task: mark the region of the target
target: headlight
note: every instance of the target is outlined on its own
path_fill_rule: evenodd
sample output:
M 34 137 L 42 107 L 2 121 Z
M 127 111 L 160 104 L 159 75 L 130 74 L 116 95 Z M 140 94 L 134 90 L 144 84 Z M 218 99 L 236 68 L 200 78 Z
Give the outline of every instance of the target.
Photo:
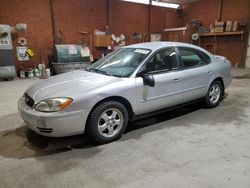
M 52 98 L 41 101 L 37 104 L 35 106 L 35 110 L 45 112 L 54 112 L 62 110 L 66 108 L 72 103 L 73 99 L 69 98 L 59 97 L 61 98 Z

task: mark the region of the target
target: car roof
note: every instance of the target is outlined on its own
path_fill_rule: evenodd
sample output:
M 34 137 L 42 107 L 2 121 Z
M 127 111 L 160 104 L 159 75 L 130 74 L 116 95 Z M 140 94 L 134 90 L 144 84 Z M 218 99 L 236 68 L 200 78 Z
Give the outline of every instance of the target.
M 205 51 L 205 50 L 199 47 L 188 43 L 174 42 L 147 42 L 145 43 L 140 43 L 126 46 L 123 48 L 142 48 L 149 49 L 153 51 L 166 47 L 178 46 L 189 47 L 197 49 L 204 51 Z

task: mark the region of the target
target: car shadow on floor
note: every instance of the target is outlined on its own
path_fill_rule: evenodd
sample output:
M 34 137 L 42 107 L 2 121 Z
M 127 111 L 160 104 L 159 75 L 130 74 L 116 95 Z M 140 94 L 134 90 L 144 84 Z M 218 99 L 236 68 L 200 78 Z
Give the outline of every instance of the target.
M 9 131 L 5 131 L 0 133 L 0 155 L 5 157 L 12 158 L 27 158 L 41 156 L 50 155 L 63 152 L 69 151 L 75 148 L 87 148 L 91 147 L 96 146 L 87 136 L 81 135 L 59 138 L 52 138 L 41 136 L 34 132 L 30 130 L 25 126 Z
M 146 118 L 133 122 L 132 122 L 128 125 L 127 130 L 126 132 L 128 133 L 132 131 L 150 126 L 154 127 L 151 125 L 157 124 L 161 122 L 168 121 L 191 113 L 198 110 L 202 109 L 203 107 L 201 103 L 196 103 L 185 107 L 169 111 L 153 116 Z
M 59 138 L 52 138 L 41 136 L 35 133 L 30 130 L 25 126 L 13 130 L 0 132 L 0 155 L 11 158 L 25 158 L 50 155 L 57 153 L 65 152 L 74 149 L 83 149 L 98 146 L 90 140 L 86 135 L 79 135 L 67 137 Z M 130 123 L 127 128 L 126 135 L 122 140 L 131 139 L 129 138 L 138 137 L 138 135 L 142 135 L 147 132 L 159 129 L 159 127 L 155 125 L 161 122 L 168 121 L 180 117 L 198 110 L 202 108 L 201 103 L 197 103 L 192 105 L 182 108 L 157 115 Z M 144 128 L 147 128 L 145 131 Z

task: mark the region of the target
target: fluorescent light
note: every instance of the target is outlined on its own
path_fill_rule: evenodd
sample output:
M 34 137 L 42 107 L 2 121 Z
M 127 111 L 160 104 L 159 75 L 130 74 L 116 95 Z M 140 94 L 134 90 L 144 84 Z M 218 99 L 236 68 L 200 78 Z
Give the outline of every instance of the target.
M 122 0 L 124 1 L 136 3 L 145 4 L 149 5 L 149 0 Z
M 177 9 L 180 5 L 178 4 L 173 3 L 159 2 L 155 0 L 152 0 L 152 4 L 153 6 L 157 6 L 171 8 Z M 149 5 L 149 0 L 121 0 L 123 1 L 135 3 L 137 3 Z
M 159 6 L 164 7 L 177 9 L 180 5 L 178 4 L 172 3 L 168 3 L 162 2 L 152 1 L 152 5 L 157 6 Z

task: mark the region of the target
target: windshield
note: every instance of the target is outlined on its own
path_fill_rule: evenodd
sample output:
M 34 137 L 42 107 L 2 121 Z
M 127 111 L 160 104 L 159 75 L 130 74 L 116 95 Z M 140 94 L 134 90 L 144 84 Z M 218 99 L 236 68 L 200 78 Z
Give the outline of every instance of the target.
M 113 52 L 104 57 L 88 67 L 86 71 L 91 71 L 103 74 L 120 77 L 127 77 L 131 76 L 141 62 L 150 54 L 150 50 L 146 49 L 132 48 L 124 48 Z

